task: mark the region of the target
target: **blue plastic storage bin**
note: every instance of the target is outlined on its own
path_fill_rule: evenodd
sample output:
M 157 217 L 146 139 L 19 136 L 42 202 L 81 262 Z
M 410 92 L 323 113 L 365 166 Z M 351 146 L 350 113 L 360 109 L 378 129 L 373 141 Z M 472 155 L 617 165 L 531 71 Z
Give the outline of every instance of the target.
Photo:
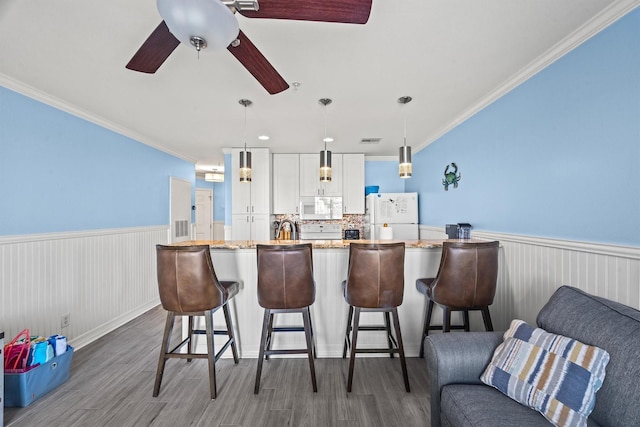
M 67 346 L 66 352 L 49 360 L 48 362 L 23 373 L 11 373 L 5 372 L 4 379 L 4 406 L 9 407 L 25 407 L 29 405 L 39 398 L 43 396 L 68 380 L 73 356 L 73 347 Z

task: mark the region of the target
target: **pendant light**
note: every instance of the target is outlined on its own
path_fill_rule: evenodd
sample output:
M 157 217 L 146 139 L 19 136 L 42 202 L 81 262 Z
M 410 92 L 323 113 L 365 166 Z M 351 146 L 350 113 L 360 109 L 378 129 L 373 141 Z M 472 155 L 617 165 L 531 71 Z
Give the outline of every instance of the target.
M 326 114 L 326 106 L 332 103 L 332 100 L 328 98 L 321 98 L 318 102 L 324 106 L 324 140 L 323 138 L 324 146 L 324 150 L 320 152 L 320 182 L 331 182 L 331 167 L 332 169 L 331 160 L 331 151 L 327 151 L 327 142 L 333 141 L 333 139 L 327 137 Z
M 406 145 L 406 112 L 404 115 L 404 141 L 403 145 L 399 149 L 399 174 L 400 178 L 410 178 L 412 175 L 411 148 L 411 147 Z M 409 96 L 403 96 L 398 99 L 398 103 L 405 105 L 413 99 Z
M 247 107 L 251 105 L 253 102 L 247 99 L 242 99 L 238 102 L 244 106 L 244 133 L 243 137 L 244 141 L 244 151 L 240 151 L 239 162 L 239 178 L 240 182 L 251 182 L 251 167 L 252 169 L 251 160 L 251 152 L 247 152 L 246 141 L 247 115 L 246 111 Z

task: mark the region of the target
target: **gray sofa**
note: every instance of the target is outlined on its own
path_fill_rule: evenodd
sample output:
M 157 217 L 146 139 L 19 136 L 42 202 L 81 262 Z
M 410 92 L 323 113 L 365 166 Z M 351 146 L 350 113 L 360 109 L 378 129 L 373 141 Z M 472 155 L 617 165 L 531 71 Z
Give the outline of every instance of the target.
M 640 426 L 640 311 L 615 302 L 588 294 L 576 288 L 562 285 L 553 295 L 537 316 L 537 325 L 550 332 L 570 337 L 587 344 L 594 345 L 607 350 L 610 355 L 610 361 L 606 368 L 606 376 L 601 389 L 597 392 L 595 407 L 588 420 L 588 426 L 608 426 L 613 427 Z M 429 335 L 425 340 L 425 354 L 431 390 L 431 427 L 448 426 L 547 426 L 551 425 L 541 414 L 520 404 L 480 381 L 480 376 L 491 359 L 495 349 L 502 341 L 502 332 L 467 332 Z

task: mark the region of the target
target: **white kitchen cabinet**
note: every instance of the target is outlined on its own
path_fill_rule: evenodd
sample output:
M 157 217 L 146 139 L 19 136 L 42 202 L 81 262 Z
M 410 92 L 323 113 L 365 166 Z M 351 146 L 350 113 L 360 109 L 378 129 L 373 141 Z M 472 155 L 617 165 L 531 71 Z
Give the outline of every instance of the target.
M 273 214 L 299 214 L 299 204 L 300 188 L 299 183 L 300 179 L 299 154 L 273 154 Z
M 365 169 L 364 154 L 344 154 L 342 155 L 343 209 L 343 214 L 364 214 L 365 210 L 364 185 L 365 177 Z
M 239 182 L 239 158 L 242 148 L 233 148 L 232 156 L 232 240 L 269 240 L 270 231 L 269 216 L 271 209 L 271 156 L 268 148 L 251 148 L 252 162 L 252 182 Z
M 244 240 L 267 241 L 272 239 L 271 234 L 270 219 L 270 215 L 266 214 L 232 214 L 232 240 Z
M 320 152 L 311 154 L 299 154 L 300 174 L 300 196 L 342 196 L 342 184 L 343 180 L 342 163 L 342 154 L 338 154 L 332 153 L 332 181 L 328 182 L 320 182 L 319 175 L 319 170 Z

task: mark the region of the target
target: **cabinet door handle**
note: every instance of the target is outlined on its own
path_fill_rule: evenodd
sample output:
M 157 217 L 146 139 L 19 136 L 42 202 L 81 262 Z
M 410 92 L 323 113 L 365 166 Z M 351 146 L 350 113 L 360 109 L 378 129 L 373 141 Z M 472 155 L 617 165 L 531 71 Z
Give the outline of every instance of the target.
M 251 211 L 253 214 L 254 210 L 254 206 L 251 207 Z
M 297 213 L 299 213 L 299 207 L 296 206 L 295 211 Z
M 249 210 L 249 205 L 247 205 L 246 207 L 246 211 L 248 214 Z
M 249 216 L 246 217 L 246 222 L 249 222 Z
M 250 222 L 255 222 L 255 217 L 252 217 L 252 221 Z

